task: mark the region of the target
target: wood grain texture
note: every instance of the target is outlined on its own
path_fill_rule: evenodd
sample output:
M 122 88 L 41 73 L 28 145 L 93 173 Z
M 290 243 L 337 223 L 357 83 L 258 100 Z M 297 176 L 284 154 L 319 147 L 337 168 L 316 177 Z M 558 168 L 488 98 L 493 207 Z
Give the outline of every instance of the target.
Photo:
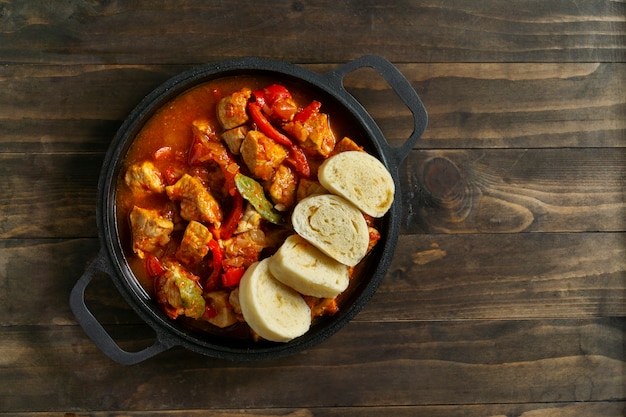
M 419 151 L 407 159 L 407 178 L 401 178 L 407 231 L 435 233 L 490 233 L 606 231 L 623 231 L 626 227 L 626 204 L 623 199 L 626 174 L 626 154 L 623 149 L 544 149 L 461 151 L 453 150 Z
M 492 63 L 454 63 L 450 64 L 398 64 L 399 69 L 419 94 L 429 113 L 428 128 L 416 147 L 423 149 L 434 148 L 549 148 L 624 147 L 626 143 L 626 64 L 570 63 L 522 64 Z M 146 94 L 171 77 L 194 66 L 114 65 L 96 65 L 50 66 L 15 65 L 0 67 L 0 127 L 0 152 L 104 152 L 124 119 Z M 365 106 L 391 143 L 397 145 L 410 135 L 413 125 L 409 110 L 402 104 L 382 78 L 372 71 L 363 69 L 349 74 L 345 81 L 346 88 Z M 337 65 L 305 65 L 314 72 L 327 73 Z
M 108 410 L 150 411 L 186 409 L 304 408 L 333 407 L 421 406 L 476 404 L 560 403 L 614 401 L 623 397 L 623 378 L 620 365 L 623 353 L 624 320 L 600 319 L 594 320 L 482 321 L 436 322 L 352 323 L 321 345 L 292 357 L 265 362 L 243 364 L 210 359 L 175 348 L 136 366 L 126 367 L 114 364 L 100 353 L 79 328 L 72 326 L 0 327 L 0 338 L 7 341 L 0 345 L 0 379 L 11 383 L 0 384 L 0 403 L 4 409 L 19 411 Z M 149 335 L 138 326 L 115 326 L 111 334 L 130 349 L 150 342 Z M 519 341 L 524 340 L 526 349 L 519 349 Z
M 93 3 L 80 1 L 60 3 L 53 6 L 22 0 L 5 2 L 0 3 L 0 54 L 6 62 L 16 63 L 173 64 L 202 63 L 233 56 L 270 56 L 298 62 L 339 62 L 368 53 L 380 54 L 395 62 L 478 62 L 500 61 L 623 62 L 625 58 L 624 2 L 606 0 L 544 2 L 529 0 L 511 2 L 506 0 L 486 0 L 471 2 L 410 1 L 376 2 L 346 1 L 241 2 L 233 0 L 216 3 L 196 0 L 128 3 L 124 2 Z
M 418 406 L 380 407 L 353 407 L 327 408 L 323 407 L 307 409 L 276 409 L 272 410 L 262 409 L 228 410 L 191 410 L 179 411 L 175 410 L 131 412 L 120 413 L 116 412 L 65 413 L 64 417 L 177 417 L 242 417 L 246 416 L 265 417 L 350 417 L 354 416 L 367 417 L 381 416 L 392 417 L 501 417 L 509 416 L 524 417 L 572 417 L 589 416 L 622 417 L 626 403 L 620 402 L 608 403 L 572 403 L 568 404 L 548 403 L 526 404 L 480 405 L 454 406 Z M 58 413 L 16 413 L 13 417 L 58 417 Z
M 74 412 L 64 413 L 63 417 L 243 417 L 247 416 L 262 417 L 351 417 L 355 416 L 364 417 L 373 417 L 377 416 L 394 417 L 504 417 L 512 416 L 521 417 L 575 417 L 586 416 L 623 417 L 626 403 L 620 401 L 603 403 L 558 403 L 475 405 L 456 406 L 451 405 L 378 407 L 351 407 L 331 408 L 321 407 L 306 409 L 263 409 L 249 408 L 237 410 L 184 410 L 150 411 L 130 412 L 100 411 L 87 413 L 81 412 Z M 14 413 L 11 417 L 59 417 L 59 413 L 35 412 L 33 413 Z
M 541 148 L 626 146 L 626 65 L 593 63 L 579 64 L 547 63 L 543 64 L 454 63 L 450 64 L 406 64 L 397 66 L 420 96 L 429 114 L 428 128 L 417 145 L 418 148 Z M 373 71 L 360 70 L 347 78 L 346 86 L 368 109 L 389 140 L 394 143 L 399 142 L 410 135 L 413 124 L 408 110 L 395 98 L 394 94 Z
M 97 237 L 97 228 L 95 220 L 98 178 L 103 158 L 102 154 L 82 154 L 78 153 L 64 154 L 13 153 L 0 155 L 0 174 L 4 179 L 0 184 L 0 204 L 3 214 L 0 218 L 0 238 L 27 237 Z
M 624 317 L 626 313 L 626 242 L 623 233 L 584 233 L 564 234 L 541 233 L 537 234 L 471 235 L 414 235 L 401 237 L 391 266 L 385 280 L 367 308 L 357 318 L 361 320 L 408 319 L 413 320 L 440 320 L 516 318 L 523 319 L 553 317 Z

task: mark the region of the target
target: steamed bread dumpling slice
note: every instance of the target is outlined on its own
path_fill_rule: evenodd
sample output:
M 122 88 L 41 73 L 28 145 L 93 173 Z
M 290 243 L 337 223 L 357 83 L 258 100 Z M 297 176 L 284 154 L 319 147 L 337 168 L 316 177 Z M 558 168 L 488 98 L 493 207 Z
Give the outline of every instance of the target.
M 357 151 L 347 151 L 336 154 L 324 161 L 319 168 L 318 175 L 319 182 L 329 191 L 346 199 L 352 203 L 365 213 L 376 218 L 382 217 L 389 209 L 393 203 L 395 188 L 392 176 L 381 162 L 373 156 L 365 152 Z
M 275 279 L 269 271 L 269 257 L 251 265 L 244 274 L 240 282 L 239 291 L 239 301 L 244 319 L 253 331 L 266 340 L 277 342 L 287 342 L 306 333 L 311 326 L 311 310 L 299 293 Z
M 369 232 L 367 224 L 360 210 L 342 197 L 331 194 L 322 194 L 308 197 L 300 201 L 293 210 L 292 219 L 294 230 L 298 234 L 327 255 L 341 263 L 350 266 L 356 266 L 367 253 L 369 242 Z
M 348 267 L 325 254 L 299 235 L 295 234 L 288 237 L 278 250 L 270 259 L 269 269 L 272 274 L 276 279 L 289 286 L 302 294 L 322 298 L 334 298 L 345 290 L 349 284 L 349 276 Z

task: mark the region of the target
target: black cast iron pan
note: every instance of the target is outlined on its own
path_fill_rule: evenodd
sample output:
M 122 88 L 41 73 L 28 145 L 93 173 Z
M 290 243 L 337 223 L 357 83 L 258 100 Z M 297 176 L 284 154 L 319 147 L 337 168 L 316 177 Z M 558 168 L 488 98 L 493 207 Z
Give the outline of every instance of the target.
M 399 70 L 384 58 L 370 55 L 357 59 L 327 73 L 319 74 L 298 66 L 279 61 L 257 58 L 236 59 L 198 68 L 181 74 L 169 80 L 144 98 L 120 127 L 105 157 L 98 184 L 97 222 L 102 247 L 97 257 L 78 281 L 71 293 L 70 306 L 80 325 L 101 351 L 115 361 L 124 364 L 138 363 L 174 346 L 179 346 L 211 357 L 234 360 L 260 360 L 281 357 L 299 352 L 322 342 L 341 328 L 361 310 L 379 286 L 389 266 L 398 238 L 402 213 L 398 168 L 427 127 L 427 113 L 417 94 Z M 135 278 L 125 258 L 119 237 L 115 203 L 115 186 L 125 155 L 133 140 L 145 123 L 161 106 L 188 89 L 210 80 L 239 74 L 262 75 L 298 83 L 341 108 L 363 132 L 368 151 L 380 159 L 393 176 L 396 188 L 395 201 L 380 225 L 381 238 L 359 278 L 359 285 L 344 302 L 339 313 L 316 324 L 304 335 L 287 343 L 240 341 L 197 334 L 169 319 L 159 310 Z M 156 343 L 138 352 L 126 352 L 115 342 L 89 310 L 85 302 L 85 289 L 97 273 L 105 273 L 110 277 L 123 297 L 133 309 L 156 333 Z M 364 67 L 373 68 L 382 76 L 412 113 L 414 120 L 414 131 L 399 148 L 390 146 L 375 122 L 364 108 L 344 87 L 344 80 L 347 74 Z

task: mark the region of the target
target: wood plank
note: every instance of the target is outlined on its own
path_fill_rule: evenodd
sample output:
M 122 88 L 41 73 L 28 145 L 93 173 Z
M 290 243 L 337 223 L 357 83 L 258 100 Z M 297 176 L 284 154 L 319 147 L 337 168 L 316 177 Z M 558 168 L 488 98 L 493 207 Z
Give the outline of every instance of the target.
M 565 64 L 481 64 L 436 64 L 398 64 L 399 69 L 420 95 L 429 113 L 429 126 L 417 146 L 422 149 L 435 148 L 503 148 L 614 147 L 623 147 L 626 143 L 626 64 L 569 63 Z M 4 133 L 0 138 L 0 152 L 66 152 L 105 151 L 121 122 L 146 94 L 171 77 L 193 66 L 135 65 L 103 65 L 43 66 L 16 65 L 0 67 L 0 130 Z M 410 135 L 413 125 L 410 113 L 380 77 L 372 71 L 363 69 L 349 74 L 345 81 L 346 87 L 368 110 L 389 140 L 396 145 Z M 314 72 L 325 73 L 334 69 L 335 65 L 305 65 Z
M 608 62 L 625 61 L 625 42 L 624 3 L 605 0 L 578 1 L 569 0 L 552 3 L 529 1 L 487 0 L 449 4 L 437 1 L 372 3 L 323 1 L 275 3 L 271 1 L 243 3 L 234 0 L 209 3 L 197 0 L 159 2 L 159 6 L 121 2 L 96 4 L 80 1 L 66 3 L 52 8 L 25 0 L 2 3 L 0 27 L 0 61 L 9 63 L 158 63 L 162 64 L 201 63 L 232 56 L 259 55 L 278 57 L 297 62 L 339 62 L 368 53 L 383 54 L 393 61 L 409 62 L 548 61 Z
M 626 177 L 626 154 L 623 149 L 588 149 L 467 150 L 437 150 L 412 152 L 407 162 L 406 177 L 401 179 L 403 205 L 405 209 L 406 229 L 408 233 L 485 233 L 623 231 L 626 227 L 624 192 L 624 181 Z
M 623 186 L 626 175 L 626 155 L 621 148 L 589 148 L 583 149 L 471 150 L 425 150 L 412 152 L 407 162 L 407 174 L 401 180 L 404 213 L 402 221 L 406 233 L 480 233 L 626 231 L 624 211 Z M 9 154 L 0 154 L 0 174 L 4 180 L 0 184 L 0 238 L 64 238 L 93 237 L 97 235 L 95 213 L 97 184 L 103 155 L 98 153 Z
M 475 417 L 495 416 L 544 417 L 571 417 L 588 416 L 623 417 L 623 412 L 626 402 L 617 401 L 615 402 L 587 403 L 488 404 L 484 405 L 471 404 L 459 406 L 440 405 L 436 406 L 357 407 L 339 407 L 333 408 L 321 407 L 308 409 L 302 408 L 293 409 L 275 408 L 220 409 L 202 410 L 166 410 L 150 411 L 146 410 L 138 411 L 112 411 L 66 412 L 63 417 L 250 417 L 311 417 L 320 416 L 333 417 L 337 416 L 346 417 Z M 59 413 L 38 412 L 10 413 L 10 417 L 58 417 Z M 0 416 L 9 414 L 0 412 Z
M 1 325 L 42 325 L 46 326 L 75 324 L 75 319 L 69 308 L 70 291 L 95 257 L 101 247 L 97 238 L 69 240 L 54 239 L 42 240 L 0 239 L 0 289 L 0 304 Z M 116 305 L 121 305 L 120 309 L 124 312 L 122 323 L 133 319 L 130 309 L 109 280 L 107 281 L 102 277 L 93 288 L 98 294 L 100 308 L 95 310 L 97 317 L 102 318 L 100 311 L 109 311 L 102 321 L 109 323 L 116 323 Z M 23 308 L 33 304 L 33 299 L 37 304 L 37 308 Z M 26 290 L 25 281 L 31 284 Z M 88 296 L 95 294 L 89 291 Z
M 43 66 L 15 65 L 0 68 L 0 119 L 0 128 L 4 133 L 0 139 L 0 152 L 105 152 L 122 122 L 143 97 L 160 84 L 180 71 L 191 67 L 166 67 L 118 66 L 88 65 L 84 66 Z
M 354 320 L 370 322 L 488 319 L 512 320 L 517 319 L 626 317 L 626 242 L 624 233 L 580 233 L 568 234 L 528 233 L 524 234 L 464 235 L 405 235 L 401 237 L 389 270 L 382 284 L 370 302 Z M 98 253 L 100 245 L 98 239 L 24 239 L 2 239 L 0 243 L 0 293 L 0 324 L 4 326 L 46 325 L 73 325 L 76 321 L 69 309 L 68 300 L 71 289 Z M 91 310 L 103 324 L 112 325 L 119 323 L 129 324 L 141 322 L 116 289 L 109 277 L 103 275 L 95 278 L 86 290 L 86 300 Z M 24 277 L 37 284 L 24 291 Z M 37 299 L 38 309 L 22 308 L 30 304 Z
M 79 328 L 71 326 L 36 327 L 4 326 L 0 328 L 0 402 L 4 409 L 18 412 L 84 410 L 150 410 L 277 408 L 368 407 L 458 406 L 468 404 L 560 403 L 614 401 L 623 398 L 623 338 L 625 321 L 621 319 L 594 320 L 482 321 L 434 322 L 353 323 L 317 347 L 291 357 L 265 362 L 240 363 L 218 361 L 175 348 L 138 365 L 127 367 L 114 364 L 100 353 Z M 114 336 L 139 347 L 150 339 L 139 340 L 146 333 L 136 326 L 115 326 Z M 523 339 L 526 349 L 518 348 Z
M 573 64 L 568 63 L 526 64 L 477 63 L 435 64 L 407 64 L 398 66 L 423 101 L 429 116 L 428 126 L 417 147 L 422 148 L 548 148 L 571 147 L 609 147 L 626 145 L 626 65 L 589 63 Z M 389 140 L 394 143 L 408 137 L 412 131 L 413 123 L 409 113 L 380 78 L 371 71 L 361 70 L 351 75 L 346 84 L 349 90 L 362 101 Z
M 102 154 L 81 153 L 65 154 L 21 154 L 0 154 L 0 176 L 3 180 L 0 184 L 0 238 L 29 237 L 97 237 L 96 213 L 97 185 L 100 168 L 103 158 Z
M 358 316 L 358 320 L 383 320 L 396 319 L 419 320 L 497 319 L 502 318 L 536 319 L 544 317 L 626 317 L 626 235 L 622 233 L 576 233 L 572 234 L 532 233 L 528 234 L 480 235 L 419 235 L 401 236 L 391 265 L 385 279 L 369 304 Z

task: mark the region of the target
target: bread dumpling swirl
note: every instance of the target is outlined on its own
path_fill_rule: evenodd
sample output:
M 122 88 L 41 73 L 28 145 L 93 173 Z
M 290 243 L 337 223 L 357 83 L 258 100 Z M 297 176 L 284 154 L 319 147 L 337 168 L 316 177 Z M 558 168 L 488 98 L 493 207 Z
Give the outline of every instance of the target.
M 292 217 L 292 223 L 295 231 L 301 236 L 324 253 L 345 265 L 354 266 L 360 262 L 367 252 L 369 240 L 368 226 L 360 210 L 342 197 L 330 194 L 323 194 L 308 197 L 299 202 L 294 209 Z
M 324 161 L 319 168 L 318 175 L 320 183 L 328 190 L 335 194 L 343 197 L 355 205 L 364 213 L 377 218 L 382 217 L 389 209 L 394 201 L 395 187 L 392 176 L 382 163 L 372 155 L 359 151 L 345 151 L 337 154 Z
M 349 267 L 339 262 L 323 253 L 299 235 L 294 234 L 289 236 L 274 255 L 270 258 L 269 269 L 273 276 L 278 280 L 302 294 L 322 298 L 334 298 L 344 291 L 349 285 Z

